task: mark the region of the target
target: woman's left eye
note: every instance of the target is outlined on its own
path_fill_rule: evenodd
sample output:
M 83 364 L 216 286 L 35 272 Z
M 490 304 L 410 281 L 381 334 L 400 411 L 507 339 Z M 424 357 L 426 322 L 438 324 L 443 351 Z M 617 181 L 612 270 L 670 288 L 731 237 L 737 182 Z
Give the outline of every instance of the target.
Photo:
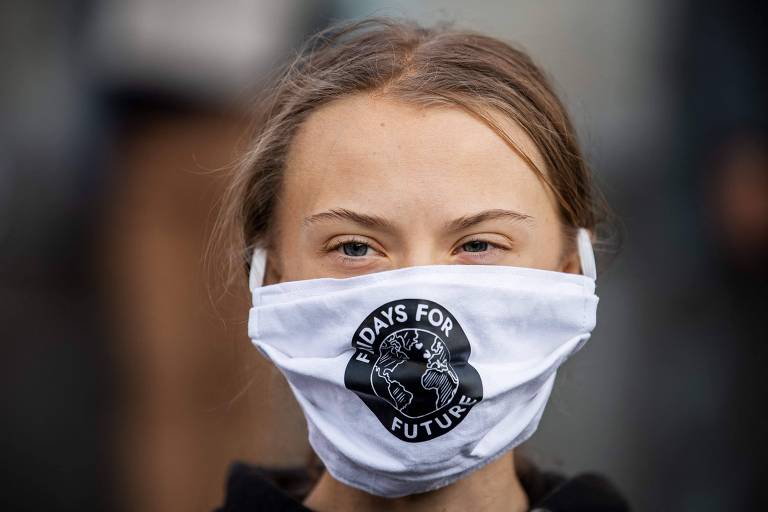
M 461 247 L 465 252 L 482 252 L 487 251 L 489 247 L 489 243 L 487 241 L 479 240 L 475 240 L 468 242 L 464 243 Z

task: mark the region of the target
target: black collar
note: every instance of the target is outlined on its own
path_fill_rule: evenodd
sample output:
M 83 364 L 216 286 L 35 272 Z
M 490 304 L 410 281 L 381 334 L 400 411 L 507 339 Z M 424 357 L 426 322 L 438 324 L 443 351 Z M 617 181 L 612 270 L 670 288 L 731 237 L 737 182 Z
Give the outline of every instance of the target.
M 237 462 L 230 467 L 227 482 L 225 504 L 216 512 L 251 512 L 258 511 L 311 512 L 300 503 L 315 483 L 306 469 L 270 469 Z M 539 470 L 532 465 L 519 478 L 531 504 L 531 512 L 629 512 L 629 507 L 626 501 L 611 483 L 603 476 L 593 473 L 583 473 L 569 479 L 558 473 Z

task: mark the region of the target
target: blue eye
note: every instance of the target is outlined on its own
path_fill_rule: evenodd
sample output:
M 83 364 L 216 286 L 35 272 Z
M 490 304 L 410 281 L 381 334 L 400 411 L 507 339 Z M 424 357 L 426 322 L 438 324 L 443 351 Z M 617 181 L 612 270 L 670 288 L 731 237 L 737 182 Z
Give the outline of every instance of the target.
M 462 245 L 462 249 L 466 252 L 483 252 L 488 250 L 489 243 L 485 241 L 479 240 L 475 240 L 466 243 Z
M 352 257 L 361 257 L 367 255 L 369 247 L 367 244 L 358 242 L 346 242 L 341 245 L 344 255 Z

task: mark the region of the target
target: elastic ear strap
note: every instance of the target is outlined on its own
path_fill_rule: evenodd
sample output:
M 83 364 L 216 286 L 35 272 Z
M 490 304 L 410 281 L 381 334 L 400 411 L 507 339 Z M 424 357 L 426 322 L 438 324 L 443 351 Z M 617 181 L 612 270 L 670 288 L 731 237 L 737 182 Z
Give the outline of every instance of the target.
M 583 275 L 596 280 L 596 266 L 594 254 L 589 232 L 589 231 L 584 228 L 579 228 L 577 239 L 577 244 L 581 267 Z
M 251 291 L 262 286 L 264 278 L 266 262 L 266 250 L 262 248 L 255 248 L 252 255 L 249 278 L 249 287 Z

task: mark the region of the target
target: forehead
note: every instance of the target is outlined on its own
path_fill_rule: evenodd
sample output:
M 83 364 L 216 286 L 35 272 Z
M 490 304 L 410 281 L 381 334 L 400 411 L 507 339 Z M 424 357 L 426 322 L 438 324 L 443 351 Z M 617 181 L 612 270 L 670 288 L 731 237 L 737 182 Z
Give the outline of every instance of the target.
M 549 192 L 527 163 L 481 120 L 458 108 L 418 106 L 387 97 L 360 94 L 331 102 L 311 114 L 296 134 L 288 154 L 283 192 L 287 201 L 299 194 L 303 208 L 336 207 L 335 201 L 355 201 L 373 207 L 423 200 L 435 209 L 460 200 L 489 203 L 481 206 L 502 208 L 512 206 L 534 209 L 552 201 Z M 514 122 L 501 120 L 505 131 L 541 170 L 544 164 L 534 144 Z

